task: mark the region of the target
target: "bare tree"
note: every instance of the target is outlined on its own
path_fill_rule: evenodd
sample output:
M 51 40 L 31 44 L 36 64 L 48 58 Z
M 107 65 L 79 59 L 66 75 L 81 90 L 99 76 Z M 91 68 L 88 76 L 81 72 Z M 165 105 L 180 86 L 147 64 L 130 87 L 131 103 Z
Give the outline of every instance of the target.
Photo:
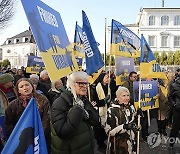
M 10 22 L 13 17 L 14 13 L 14 8 L 16 0 L 0 0 L 0 30 L 8 26 L 8 22 Z

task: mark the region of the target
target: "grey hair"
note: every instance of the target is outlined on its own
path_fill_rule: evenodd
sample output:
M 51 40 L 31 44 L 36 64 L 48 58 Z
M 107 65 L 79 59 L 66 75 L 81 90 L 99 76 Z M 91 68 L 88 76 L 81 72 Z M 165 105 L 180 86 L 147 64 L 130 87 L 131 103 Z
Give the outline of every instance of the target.
M 116 92 L 116 96 L 118 96 L 123 92 L 128 92 L 130 94 L 129 90 L 125 87 L 121 86 L 119 86 Z
M 36 74 L 31 74 L 30 77 L 30 79 L 35 79 L 39 80 L 39 76 Z
M 40 78 L 44 75 L 49 73 L 46 71 L 48 70 L 44 70 L 40 72 Z
M 72 74 L 67 77 L 67 84 L 66 85 L 69 90 L 71 90 L 72 94 L 73 94 L 75 99 L 77 98 L 77 96 L 75 90 L 74 83 L 79 80 L 88 80 L 88 76 L 86 72 L 80 71 L 76 71 L 78 72 L 73 72 Z

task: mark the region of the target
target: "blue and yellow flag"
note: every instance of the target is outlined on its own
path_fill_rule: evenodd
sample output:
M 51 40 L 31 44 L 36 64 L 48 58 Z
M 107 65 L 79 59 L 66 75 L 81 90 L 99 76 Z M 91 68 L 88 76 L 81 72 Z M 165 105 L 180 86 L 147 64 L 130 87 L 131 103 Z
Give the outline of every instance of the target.
M 23 0 L 21 1 L 23 6 L 28 20 L 34 37 L 39 49 L 41 53 L 42 58 L 49 75 L 52 82 L 56 81 L 57 80 L 62 77 L 66 76 L 71 73 L 78 70 L 78 66 L 73 51 L 72 53 L 72 48 L 70 47 L 70 43 L 65 30 L 60 14 L 56 11 L 41 1 Z
M 83 32 L 82 33 L 82 37 L 81 37 L 84 47 L 86 63 L 86 70 L 87 74 L 91 76 L 90 79 L 91 77 L 90 83 L 91 83 L 96 80 L 96 79 L 99 75 L 101 72 L 104 65 L 104 63 L 100 52 L 98 48 L 98 44 L 95 39 L 92 31 L 91 26 L 85 12 L 83 10 L 82 12 L 83 24 L 82 28 Z
M 133 58 L 140 57 L 140 50 L 139 52 L 140 46 L 140 38 L 134 33 L 126 27 L 120 23 L 113 19 L 112 18 L 111 35 L 111 47 L 110 54 L 113 55 L 127 57 L 131 57 Z
M 82 29 L 77 23 L 76 21 L 75 33 L 74 38 L 74 50 L 75 56 L 81 57 L 85 58 L 85 55 L 83 43 L 81 37 L 82 39 L 82 33 L 83 33 Z
M 6 144 L 1 153 L 4 154 L 32 154 L 39 153 L 46 154 L 48 153 L 47 150 L 45 138 L 42 123 L 39 112 L 37 106 L 37 104 L 34 98 L 31 98 L 31 99 L 23 113 L 20 118 L 9 138 Z
M 167 80 L 167 78 L 164 72 L 162 72 L 159 64 L 157 64 L 155 57 L 146 40 L 142 34 L 141 37 L 141 48 L 140 65 L 140 78 L 156 78 L 163 79 Z
M 28 58 L 26 70 L 27 73 L 34 73 L 38 74 L 39 73 L 46 68 L 45 67 L 45 66 L 41 57 L 35 56 L 30 55 L 29 57 L 28 55 Z

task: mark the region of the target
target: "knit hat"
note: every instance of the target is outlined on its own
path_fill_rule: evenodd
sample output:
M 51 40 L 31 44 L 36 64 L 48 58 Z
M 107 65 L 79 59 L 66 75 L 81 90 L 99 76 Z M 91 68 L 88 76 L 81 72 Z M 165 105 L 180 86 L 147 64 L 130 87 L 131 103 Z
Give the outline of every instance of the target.
M 4 85 L 5 84 L 14 80 L 14 77 L 11 75 L 7 73 L 0 75 L 0 84 Z

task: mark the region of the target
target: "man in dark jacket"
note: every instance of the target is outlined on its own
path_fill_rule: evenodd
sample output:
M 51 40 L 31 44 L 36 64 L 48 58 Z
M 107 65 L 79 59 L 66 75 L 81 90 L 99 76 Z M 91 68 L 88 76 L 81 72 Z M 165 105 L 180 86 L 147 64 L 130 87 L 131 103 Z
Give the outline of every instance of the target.
M 169 98 L 168 96 L 169 102 L 170 104 L 173 109 L 173 122 L 172 129 L 170 135 L 170 137 L 174 138 L 175 140 L 177 136 L 178 136 L 180 128 L 180 122 L 179 124 L 180 114 L 180 74 L 175 80 L 174 84 L 173 82 L 169 90 Z M 173 147 L 174 145 L 174 143 L 170 143 L 170 147 Z
M 95 110 L 92 105 L 88 100 L 87 97 L 88 77 L 86 73 L 81 71 L 79 72 L 75 72 L 71 74 L 68 78 L 67 83 L 67 90 L 63 89 L 61 96 L 54 101 L 52 107 L 51 120 L 52 118 L 51 141 L 51 148 L 53 154 L 59 153 L 64 154 L 94 154 L 94 137 L 92 127 L 98 123 L 99 118 L 98 114 Z
M 131 71 L 133 72 L 130 72 L 129 76 L 129 80 L 125 82 L 124 82 L 122 86 L 126 87 L 129 91 L 130 93 L 130 104 L 134 105 L 134 101 L 133 86 L 133 82 L 136 81 L 137 81 L 137 72 Z

